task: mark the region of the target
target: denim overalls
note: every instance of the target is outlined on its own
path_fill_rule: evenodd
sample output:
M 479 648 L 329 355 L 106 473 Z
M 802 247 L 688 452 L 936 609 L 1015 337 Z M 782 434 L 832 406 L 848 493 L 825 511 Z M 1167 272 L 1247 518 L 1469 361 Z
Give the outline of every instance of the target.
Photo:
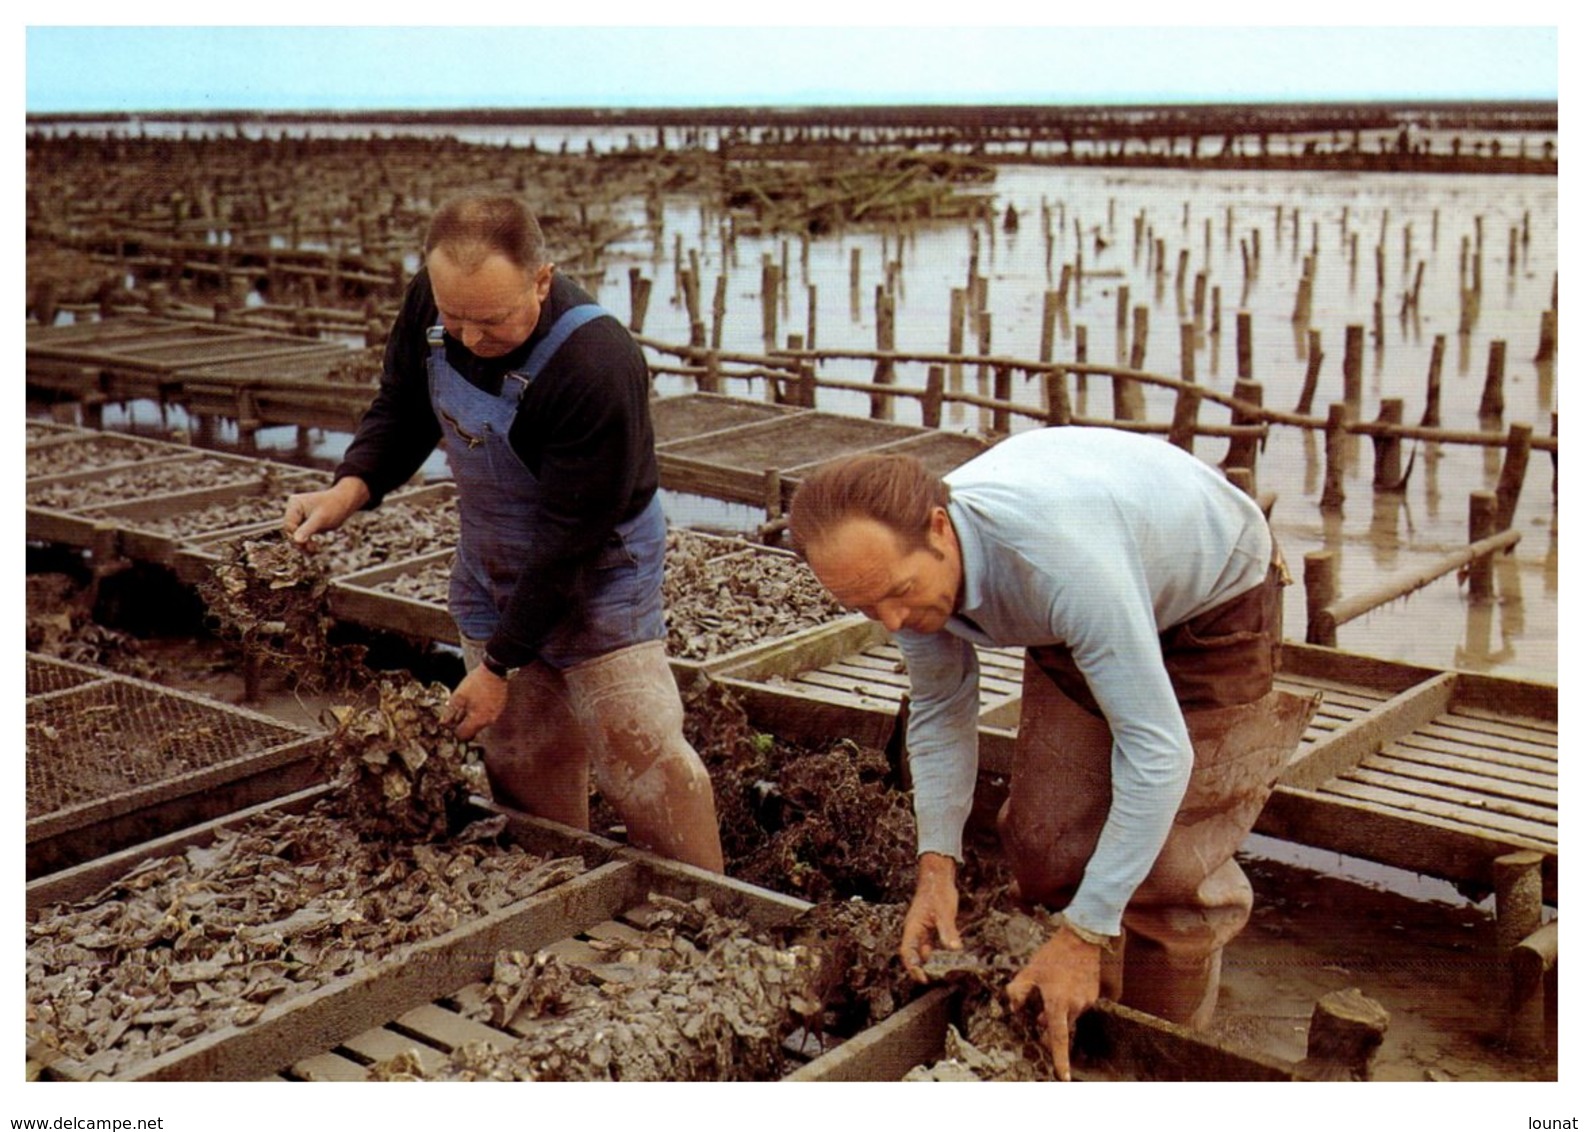
M 427 368 L 431 403 L 442 428 L 442 443 L 457 487 L 461 529 L 450 581 L 448 608 L 464 638 L 482 643 L 494 634 L 517 586 L 520 573 L 542 531 L 541 485 L 509 445 L 509 431 L 524 393 L 570 334 L 589 320 L 608 313 L 593 303 L 567 309 L 519 370 L 505 375 L 500 394 L 493 396 L 471 384 L 447 362 L 441 325 L 429 328 Z M 661 588 L 667 529 L 659 496 L 638 515 L 618 525 L 607 538 L 591 567 L 576 580 L 572 603 L 542 643 L 537 657 L 559 670 L 622 648 L 665 637 Z

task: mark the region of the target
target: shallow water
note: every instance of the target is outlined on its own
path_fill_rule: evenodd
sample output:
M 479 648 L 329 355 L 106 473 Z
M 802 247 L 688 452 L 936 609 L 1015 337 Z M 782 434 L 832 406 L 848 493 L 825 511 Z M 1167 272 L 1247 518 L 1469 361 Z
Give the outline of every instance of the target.
M 660 341 L 686 343 L 690 334 L 675 269 L 693 250 L 700 264 L 703 308 L 720 274 L 727 277 L 723 348 L 748 353 L 763 351 L 762 257 L 786 267 L 776 342 L 815 326 L 814 345 L 827 350 L 876 348 L 875 291 L 897 261 L 895 348 L 928 353 L 950 349 L 950 291 L 967 286 L 972 254 L 986 283 L 993 355 L 1034 360 L 1040 357 L 1043 292 L 1057 288 L 1066 263 L 1083 269 L 1055 332 L 1053 357 L 1072 360 L 1083 333 L 1092 363 L 1127 364 L 1132 330 L 1116 325 L 1123 290 L 1128 310 L 1146 307 L 1149 325 L 1143 369 L 1168 376 L 1181 374 L 1181 323 L 1196 326 L 1194 377 L 1214 390 L 1230 393 L 1237 374 L 1237 313 L 1250 315 L 1253 371 L 1271 408 L 1295 409 L 1307 369 L 1307 329 L 1318 330 L 1324 358 L 1310 415 L 1320 419 L 1343 394 L 1342 358 L 1349 324 L 1365 328 L 1361 416 L 1372 419 L 1382 398 L 1401 397 L 1407 424 L 1421 419 L 1434 339 L 1445 337 L 1441 409 L 1444 428 L 1474 431 L 1492 341 L 1505 341 L 1505 418 L 1548 435 L 1558 400 L 1554 364 L 1535 364 L 1542 313 L 1553 305 L 1557 267 L 1557 182 L 1552 177 L 1352 173 L 1208 172 L 1008 165 L 985 187 L 998 223 L 941 222 L 898 231 L 856 230 L 809 240 L 774 235 L 726 237 L 728 223 L 691 196 L 666 199 L 660 231 L 648 230 L 642 200 L 621 201 L 612 212 L 632 233 L 612 248 L 596 297 L 622 317 L 629 317 L 628 270 L 635 266 L 654 283 L 644 334 Z M 1372 444 L 1364 437 L 1350 442 L 1345 506 L 1332 516 L 1318 508 L 1324 468 L 1322 433 L 1275 425 L 1259 461 L 1259 489 L 1276 493 L 1274 523 L 1299 582 L 1305 552 L 1326 548 L 1338 552 L 1342 594 L 1352 594 L 1436 561 L 1466 543 L 1470 493 L 1493 489 L 1502 463 L 1500 448 L 1404 442 L 1405 493 L 1374 495 Z M 1340 647 L 1423 664 L 1555 679 L 1557 668 L 1557 527 L 1552 458 L 1533 454 L 1514 523 L 1523 541 L 1497 564 L 1498 601 L 1471 606 L 1454 574 L 1340 628 Z M 669 494 L 669 515 L 678 523 L 750 531 L 764 518 L 753 508 Z M 1107 379 L 1071 380 L 1076 414 L 1109 417 L 1113 400 Z M 945 407 L 945 429 L 981 433 L 993 425 L 986 412 L 952 404 Z M 1472 333 L 1459 335 L 1460 291 L 1478 277 L 1482 299 Z M 832 390 L 819 392 L 819 409 L 864 414 L 865 395 Z M 1299 280 L 1310 256 L 1314 263 L 1311 320 L 1294 323 Z M 1294 639 L 1303 635 L 1305 601 L 1300 583 L 1288 590 L 1286 616 Z M 822 376 L 866 381 L 872 365 L 857 361 L 822 365 Z M 1149 419 L 1169 420 L 1172 394 L 1149 387 L 1145 392 Z M 952 388 L 991 394 L 968 366 L 949 375 Z M 1228 442 L 1200 437 L 1196 454 L 1217 463 Z M 1016 399 L 1040 406 L 1040 383 L 1016 381 Z M 925 365 L 901 365 L 900 385 L 924 385 Z M 729 382 L 726 392 L 764 397 L 761 383 Z M 660 393 L 687 392 L 688 381 L 662 376 Z M 901 401 L 896 419 L 919 422 L 916 403 Z M 1418 308 L 1402 318 L 1402 297 L 1417 285 Z M 319 455 L 334 455 L 346 438 L 324 437 Z M 1196 279 L 1205 281 L 1203 318 L 1195 317 Z M 1382 303 L 1383 340 L 1375 338 L 1375 298 Z M 1201 419 L 1222 423 L 1225 411 L 1209 404 Z M 851 287 L 852 252 L 860 256 L 859 286 Z M 976 334 L 966 326 L 963 350 L 976 352 Z M 1013 207 L 1019 226 L 1006 232 L 1002 218 Z
M 1505 415 L 1546 436 L 1556 404 L 1554 365 L 1534 363 L 1542 312 L 1552 307 L 1557 266 L 1556 180 L 1543 177 L 1188 172 L 1004 166 L 990 189 L 1000 225 L 943 223 L 909 232 L 852 232 L 811 240 L 741 235 L 728 247 L 721 223 L 692 200 L 669 201 L 660 238 L 646 235 L 638 203 L 627 217 L 637 230 L 608 267 L 597 297 L 624 317 L 629 313 L 627 270 L 632 264 L 655 281 L 644 334 L 666 342 L 688 341 L 687 315 L 674 283 L 676 238 L 700 259 L 704 306 L 720 273 L 728 276 L 723 348 L 754 353 L 762 350 L 761 267 L 763 255 L 789 267 L 777 338 L 807 331 L 809 287 L 816 287 L 815 344 L 822 349 L 875 348 L 874 293 L 890 260 L 900 264 L 895 347 L 934 353 L 949 348 L 950 290 L 966 286 L 973 249 L 987 283 L 994 355 L 1038 359 L 1043 291 L 1057 288 L 1063 264 L 1076 262 L 1078 227 L 1085 274 L 1056 333 L 1055 358 L 1074 359 L 1078 327 L 1085 327 L 1090 362 L 1126 364 L 1131 340 L 1115 328 L 1119 289 L 1150 313 L 1144 370 L 1179 376 L 1181 322 L 1194 322 L 1195 276 L 1206 275 L 1205 314 L 1195 348 L 1195 378 L 1212 389 L 1230 393 L 1237 371 L 1237 312 L 1251 315 L 1253 374 L 1271 408 L 1295 409 L 1306 372 L 1308 326 L 1319 330 L 1324 359 L 1310 413 L 1319 419 L 1342 394 L 1346 326 L 1365 327 L 1362 417 L 1375 417 L 1381 398 L 1402 397 L 1407 424 L 1421 419 L 1434 337 L 1445 336 L 1440 418 L 1447 429 L 1474 431 L 1492 341 L 1505 341 Z M 1403 443 L 1402 459 L 1413 466 L 1404 494 L 1374 496 L 1373 449 L 1366 437 L 1352 441 L 1345 506 L 1336 517 L 1322 514 L 1323 434 L 1276 425 L 1259 460 L 1259 488 L 1278 493 L 1274 519 L 1299 582 L 1303 553 L 1325 547 L 1338 551 L 1343 595 L 1429 564 L 1467 543 L 1469 493 L 1493 489 L 1502 462 L 1499 448 Z M 1499 601 L 1471 608 L 1454 575 L 1340 628 L 1342 648 L 1416 662 L 1554 679 L 1557 665 L 1556 528 L 1552 460 L 1534 453 L 1515 516 L 1522 543 L 1497 566 Z M 1077 414 L 1110 415 L 1108 380 L 1094 377 L 1072 392 Z M 1477 272 L 1483 301 L 1471 334 L 1459 336 L 1460 290 Z M 1294 325 L 1298 281 L 1308 256 L 1315 262 L 1311 322 Z M 948 406 L 944 428 L 979 432 L 992 424 L 980 410 Z M 823 390 L 817 406 L 838 412 L 866 412 L 866 397 Z M 1306 621 L 1301 584 L 1288 590 L 1287 619 L 1296 638 Z M 866 381 L 870 363 L 824 364 L 822 375 Z M 1148 417 L 1169 420 L 1172 395 L 1149 388 Z M 1414 287 L 1422 263 L 1417 312 L 1401 319 L 1402 295 Z M 1197 455 L 1217 462 L 1227 442 L 1201 437 Z M 901 366 L 899 383 L 921 386 L 926 367 Z M 1257 250 L 1255 274 L 1243 284 L 1243 242 Z M 1038 406 L 1042 389 L 1017 381 L 1016 398 Z M 861 251 L 861 286 L 850 289 L 851 249 Z M 902 401 L 896 419 L 919 422 L 916 404 Z M 1382 301 L 1384 338 L 1375 342 L 1375 297 Z M 761 396 L 759 385 L 735 382 L 726 391 Z M 1001 218 L 1013 205 L 1019 229 L 1005 232 Z M 663 378 L 662 392 L 685 392 L 682 380 Z M 1208 406 L 1202 420 L 1223 421 L 1224 410 Z M 1212 323 L 1213 289 L 1219 288 L 1219 323 Z M 1187 264 L 1180 289 L 1175 280 L 1183 251 Z M 1375 249 L 1384 247 L 1382 286 Z

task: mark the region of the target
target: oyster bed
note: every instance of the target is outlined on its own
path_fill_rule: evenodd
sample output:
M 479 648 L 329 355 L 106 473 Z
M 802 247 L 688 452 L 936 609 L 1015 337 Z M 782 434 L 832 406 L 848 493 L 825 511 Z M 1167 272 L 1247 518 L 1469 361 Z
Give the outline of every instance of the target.
M 199 456 L 194 458 L 165 460 L 108 471 L 91 478 L 75 478 L 67 482 L 39 482 L 27 488 L 27 505 L 67 510 L 76 510 L 203 488 L 258 482 L 267 485 L 267 493 L 271 492 L 284 469 L 252 461 Z
M 743 647 L 833 621 L 845 615 L 845 609 L 832 600 L 803 562 L 790 552 L 754 547 L 681 529 L 670 530 L 663 588 L 670 655 L 694 661 L 717 657 Z

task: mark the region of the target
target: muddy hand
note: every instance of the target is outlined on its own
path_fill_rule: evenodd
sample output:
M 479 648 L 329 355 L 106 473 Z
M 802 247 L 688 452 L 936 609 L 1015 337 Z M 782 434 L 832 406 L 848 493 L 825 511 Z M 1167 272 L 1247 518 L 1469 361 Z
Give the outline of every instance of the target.
M 1025 1006 L 1034 990 L 1040 994 L 1041 1014 L 1040 1019 L 1056 1073 L 1063 1082 L 1071 1079 L 1069 1052 L 1072 1033 L 1078 1016 L 1094 1004 L 1099 996 L 1101 975 L 1101 948 L 1062 928 L 1036 951 L 1031 959 L 1011 981 L 1007 989 L 1007 997 L 1012 1009 L 1018 1011 Z
M 950 950 L 959 950 L 963 945 L 956 926 L 958 899 L 955 877 L 956 863 L 953 858 L 928 851 L 919 857 L 916 891 L 905 918 L 899 954 L 908 973 L 917 983 L 925 983 L 928 977 L 922 966 L 934 951 L 934 938 Z
M 443 722 L 452 727 L 461 739 L 469 740 L 500 717 L 505 707 L 508 682 L 477 665 L 462 681 L 449 699 Z

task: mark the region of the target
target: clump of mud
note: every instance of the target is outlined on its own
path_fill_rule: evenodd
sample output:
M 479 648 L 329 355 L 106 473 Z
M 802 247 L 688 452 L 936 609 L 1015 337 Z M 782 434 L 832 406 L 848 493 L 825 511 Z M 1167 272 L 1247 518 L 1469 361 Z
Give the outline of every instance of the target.
M 883 903 L 907 900 L 914 890 L 916 853 L 914 818 L 909 794 L 890 784 L 891 770 L 884 753 L 843 740 L 808 749 L 755 731 L 731 691 L 704 679 L 686 692 L 686 734 L 706 765 L 713 781 L 728 873 L 741 880 L 815 902 L 860 898 Z

